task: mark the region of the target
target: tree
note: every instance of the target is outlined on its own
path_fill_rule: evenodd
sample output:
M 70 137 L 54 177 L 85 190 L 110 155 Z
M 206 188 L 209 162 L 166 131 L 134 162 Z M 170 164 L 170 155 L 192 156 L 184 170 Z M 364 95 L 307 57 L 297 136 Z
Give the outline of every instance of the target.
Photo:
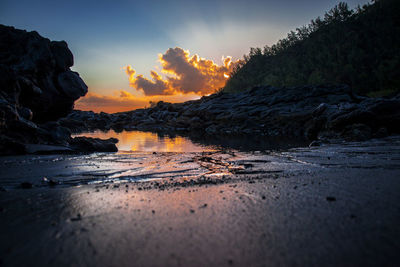
M 262 48 L 251 48 L 249 54 L 244 56 L 244 61 L 233 70 L 224 89 L 225 92 L 246 90 L 256 86 L 265 85 L 288 86 L 295 85 L 333 83 L 350 85 L 356 93 L 366 94 L 372 91 L 399 90 L 400 86 L 400 15 L 400 0 L 377 0 L 351 11 L 346 3 L 340 3 L 320 17 L 313 20 L 307 26 L 303 26 L 289 32 L 286 38 L 280 40 L 274 45 Z

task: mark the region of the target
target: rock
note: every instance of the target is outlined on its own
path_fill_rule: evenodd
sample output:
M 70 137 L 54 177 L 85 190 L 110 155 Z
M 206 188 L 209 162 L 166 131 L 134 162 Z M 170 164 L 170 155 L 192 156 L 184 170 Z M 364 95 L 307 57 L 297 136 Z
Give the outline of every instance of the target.
M 59 122 L 48 122 L 40 125 L 41 128 L 47 130 L 52 139 L 53 144 L 59 144 L 68 145 L 68 144 L 71 139 L 71 131 L 66 127 L 60 126 Z
M 18 114 L 23 118 L 29 121 L 31 121 L 33 117 L 33 113 L 32 112 L 29 108 L 23 107 L 22 107 L 18 109 Z
M 205 129 L 206 133 L 211 134 L 213 134 L 217 132 L 217 127 L 215 125 L 211 125 Z
M 52 132 L 51 130 L 51 135 L 55 143 L 67 143 L 70 141 L 71 137 L 71 132 L 68 128 L 60 126 L 57 126 Z
M 380 138 L 382 138 L 388 136 L 388 131 L 385 127 L 381 127 L 381 129 L 380 127 L 376 133 L 375 132 L 375 137 Z
M 65 41 L 55 42 L 42 37 L 36 32 L 29 32 L 11 27 L 0 25 L 0 140 L 1 154 L 17 154 L 26 152 L 25 144 L 65 145 L 69 147 L 70 135 L 70 130 L 59 125 L 52 128 L 47 127 L 41 128 L 38 124 L 56 120 L 72 111 L 75 101 L 87 93 L 87 86 L 76 72 L 71 71 L 70 68 L 73 64 L 73 56 Z
M 400 97 L 395 97 L 391 99 L 374 99 L 354 95 L 347 86 L 320 85 L 322 86 L 304 86 L 280 88 L 267 86 L 260 86 L 247 91 L 233 94 L 221 93 L 203 97 L 199 100 L 173 104 L 162 102 L 156 104 L 151 108 L 106 115 L 90 112 L 74 111 L 60 123 L 74 131 L 78 128 L 82 131 L 99 129 L 106 130 L 111 127 L 117 131 L 133 129 L 149 131 L 180 131 L 194 134 L 219 135 L 254 134 L 266 136 L 276 136 L 314 140 L 320 139 L 325 142 L 331 139 L 363 140 L 374 137 L 387 135 L 400 132 Z
M 77 133 L 90 130 L 89 129 L 89 126 L 83 121 L 82 120 L 78 120 L 71 118 L 63 118 L 58 121 L 61 126 L 68 128 L 71 132 L 76 133 Z M 99 129 L 101 129 L 100 127 Z
M 52 111 L 49 115 L 50 118 L 57 118 L 66 114 L 72 110 L 73 102 L 79 97 L 85 94 L 85 86 L 82 80 L 74 73 L 68 69 L 73 63 L 73 57 L 65 41 L 58 42 L 54 42 L 42 37 L 36 32 L 28 32 L 1 25 L 0 26 L 0 83 L 2 90 L 6 89 L 9 101 L 14 99 L 13 103 L 23 107 L 28 108 L 33 112 L 34 120 L 42 121 L 46 120 L 46 111 Z M 66 84 L 73 85 L 71 89 L 66 90 Z M 61 79 L 63 82 L 61 86 L 57 80 Z M 40 113 L 44 118 L 35 116 Z M 60 79 L 57 78 L 62 74 Z
M 26 146 L 22 143 L 18 142 L 11 138 L 5 136 L 1 136 L 0 134 L 0 155 L 14 155 L 25 154 L 26 152 Z
M 72 139 L 70 143 L 72 148 L 78 151 L 87 152 L 117 152 L 118 150 L 115 144 L 119 141 L 117 140 L 119 139 L 111 138 L 105 140 L 97 138 L 85 137 L 76 137 Z
M 50 44 L 50 48 L 55 60 L 56 66 L 60 71 L 67 71 L 69 67 L 72 67 L 74 63 L 73 55 L 72 54 L 68 47 L 67 43 L 64 41 L 52 41 Z
M 72 99 L 76 100 L 77 99 L 82 96 L 87 95 L 85 94 L 89 91 L 87 86 L 79 76 L 76 72 L 68 71 L 61 73 L 58 76 L 58 82 L 63 92 Z
M 306 122 L 304 126 L 304 135 L 307 139 L 312 140 L 314 140 L 318 138 L 318 134 L 324 127 L 326 120 L 325 118 L 318 117 L 313 117 L 313 118 Z M 314 112 L 313 111 L 313 116 L 314 116 Z
M 35 135 L 35 134 L 37 131 L 38 127 L 36 124 L 21 117 L 18 117 L 18 119 L 11 121 L 8 124 L 8 129 L 15 131 L 22 134 L 28 135 L 27 137 L 31 135 Z
M 330 127 L 337 130 L 343 129 L 345 126 L 350 125 L 356 123 L 372 124 L 376 121 L 375 114 L 367 110 L 361 109 L 357 109 L 355 110 L 350 112 L 339 116 L 330 122 Z
M 386 128 L 389 132 L 398 133 L 400 132 L 400 99 L 396 98 L 390 99 L 380 99 L 375 101 L 368 105 L 367 110 L 375 115 L 375 120 L 374 125 L 380 128 L 382 127 Z
M 347 126 L 344 130 L 343 137 L 348 140 L 363 141 L 367 140 L 372 138 L 372 132 L 371 128 L 364 124 L 355 124 Z
M 312 113 L 313 117 L 317 117 L 319 116 L 327 109 L 328 105 L 325 103 L 321 103 Z

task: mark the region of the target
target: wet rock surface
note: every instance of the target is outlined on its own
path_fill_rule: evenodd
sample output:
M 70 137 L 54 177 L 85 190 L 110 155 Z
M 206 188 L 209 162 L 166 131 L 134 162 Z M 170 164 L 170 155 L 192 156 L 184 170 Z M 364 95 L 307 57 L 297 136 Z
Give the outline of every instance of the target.
M 397 266 L 400 261 L 398 254 L 400 235 L 398 220 L 400 179 L 400 138 L 396 136 L 364 142 L 348 142 L 279 151 L 245 152 L 227 149 L 203 153 L 97 153 L 86 155 L 9 156 L 0 158 L 0 180 L 0 234 L 5 242 L 0 242 L 0 257 L 4 266 L 38 265 L 43 266 L 106 266 L 110 265 L 127 266 L 262 266 L 267 262 L 269 266 Z
M 304 86 L 291 88 L 257 87 L 245 92 L 234 94 L 221 93 L 203 97 L 199 100 L 175 104 L 160 102 L 155 106 L 151 108 L 113 114 L 75 111 L 66 117 L 60 120 L 60 124 L 70 129 L 74 132 L 81 132 L 99 129 L 104 130 L 112 129 L 116 131 L 133 130 L 176 132 L 214 136 L 223 134 L 234 135 L 240 134 L 268 136 L 293 137 L 311 140 L 330 140 L 338 138 L 348 140 L 366 140 L 377 137 L 382 137 L 400 132 L 400 100 L 399 96 L 389 99 L 361 97 L 353 94 L 348 86 Z

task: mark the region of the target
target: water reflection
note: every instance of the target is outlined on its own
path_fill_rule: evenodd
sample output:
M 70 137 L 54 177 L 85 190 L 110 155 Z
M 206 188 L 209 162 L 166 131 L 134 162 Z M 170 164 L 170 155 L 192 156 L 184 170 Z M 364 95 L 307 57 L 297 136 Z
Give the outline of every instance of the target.
M 309 141 L 304 139 L 297 139 L 281 137 L 270 137 L 259 135 L 228 135 L 230 136 L 218 135 L 206 136 L 199 134 L 200 135 L 191 134 L 190 137 L 191 140 L 196 143 L 200 143 L 206 146 L 217 146 L 221 148 L 233 149 L 241 151 L 275 151 L 286 150 L 291 148 L 304 147 L 308 147 Z
M 82 133 L 74 136 L 84 136 L 105 139 L 113 137 L 119 140 L 117 146 L 120 151 L 155 152 L 201 152 L 205 151 L 209 152 L 218 150 L 216 145 L 204 145 L 192 142 L 189 138 L 180 136 L 170 135 L 165 135 L 157 133 L 137 131 L 130 131 L 116 132 L 113 130 L 106 132 L 98 131 L 86 133 Z
M 308 146 L 309 141 L 305 140 L 293 139 L 278 137 L 269 137 L 258 135 L 228 135 L 230 136 L 219 135 L 205 136 L 201 133 L 197 134 L 192 133 L 187 137 L 174 134 L 175 133 L 158 133 L 138 131 L 127 131 L 117 132 L 111 130 L 107 132 L 98 131 L 78 134 L 73 136 L 85 136 L 105 139 L 113 137 L 119 140 L 117 146 L 120 151 L 155 152 L 210 152 L 222 149 L 235 149 L 241 151 L 255 151 L 278 150 L 285 150 L 291 148 Z

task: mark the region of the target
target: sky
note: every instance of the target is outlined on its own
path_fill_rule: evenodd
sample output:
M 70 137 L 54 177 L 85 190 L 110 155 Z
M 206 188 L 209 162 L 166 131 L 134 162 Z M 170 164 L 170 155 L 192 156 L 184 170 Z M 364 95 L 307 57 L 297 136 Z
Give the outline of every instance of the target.
M 111 112 L 124 111 L 149 106 L 149 101 L 159 101 L 178 102 L 199 98 L 221 88 L 227 80 L 230 71 L 251 47 L 262 47 L 273 44 L 286 36 L 288 32 L 308 23 L 340 2 L 333 0 L 262 0 L 223 0 L 219 1 L 205 0 L 195 1 L 191 0 L 145 1 L 119 0 L 96 1 L 74 0 L 65 1 L 51 0 L 0 0 L 0 23 L 29 31 L 37 31 L 44 37 L 54 40 L 65 40 L 74 56 L 73 70 L 78 72 L 90 89 L 88 95 L 76 103 L 77 109 Z M 366 4 L 368 0 L 348 0 L 349 7 Z

